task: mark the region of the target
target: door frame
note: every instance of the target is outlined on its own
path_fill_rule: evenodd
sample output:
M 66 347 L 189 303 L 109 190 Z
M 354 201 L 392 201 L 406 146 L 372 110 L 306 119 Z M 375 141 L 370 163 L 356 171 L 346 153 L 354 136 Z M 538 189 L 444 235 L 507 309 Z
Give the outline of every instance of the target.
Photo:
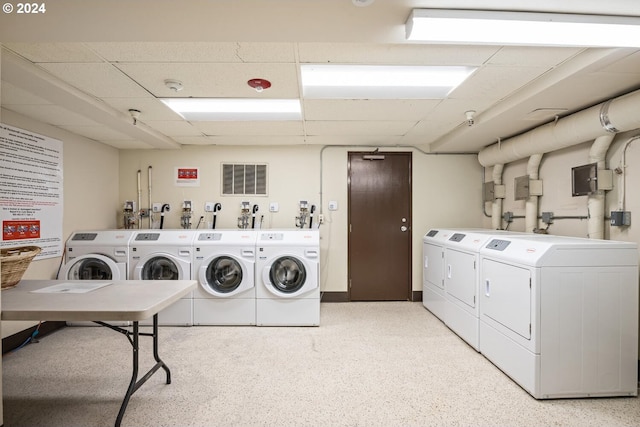
M 351 225 L 351 167 L 351 155 L 407 155 L 409 158 L 408 172 L 409 176 L 409 194 L 408 221 L 409 225 L 408 254 L 407 267 L 409 270 L 407 290 L 406 288 L 407 301 L 414 301 L 413 294 L 413 151 L 386 151 L 384 152 L 375 150 L 375 152 L 367 151 L 347 151 L 347 207 L 348 205 L 347 219 L 347 300 L 352 303 L 351 292 L 351 262 L 350 258 L 351 248 L 351 234 L 349 228 Z

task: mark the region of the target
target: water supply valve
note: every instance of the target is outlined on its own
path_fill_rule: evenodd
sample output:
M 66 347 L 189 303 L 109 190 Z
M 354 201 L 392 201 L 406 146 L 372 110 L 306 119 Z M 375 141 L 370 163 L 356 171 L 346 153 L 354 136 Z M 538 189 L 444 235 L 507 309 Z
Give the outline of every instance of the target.
M 124 228 L 129 229 L 134 228 L 137 223 L 136 212 L 136 206 L 134 201 L 128 200 L 124 202 L 123 212 L 124 220 Z
M 184 200 L 182 206 L 181 223 L 181 227 L 184 229 L 190 229 L 191 227 L 192 207 L 192 203 L 188 200 Z
M 308 202 L 303 200 L 299 202 L 300 215 L 295 218 L 296 226 L 298 228 L 305 228 L 309 215 L 309 211 Z
M 251 216 L 251 211 L 250 202 L 244 200 L 241 204 L 241 213 L 238 219 L 238 228 L 243 229 L 248 229 L 250 224 Z

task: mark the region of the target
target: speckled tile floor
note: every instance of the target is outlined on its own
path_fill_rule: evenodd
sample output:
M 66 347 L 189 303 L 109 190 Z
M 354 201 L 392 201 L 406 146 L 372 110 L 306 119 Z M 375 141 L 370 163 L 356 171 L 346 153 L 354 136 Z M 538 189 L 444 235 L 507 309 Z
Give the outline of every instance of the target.
M 217 327 L 161 328 L 160 355 L 172 369 L 172 384 L 166 386 L 163 373 L 156 374 L 132 396 L 122 426 L 573 426 L 640 426 L 640 400 L 636 398 L 610 398 L 537 401 L 461 340 L 418 303 L 391 302 L 387 303 L 322 303 L 320 327 L 299 328 Z M 113 426 L 130 375 L 130 347 L 126 338 L 105 328 L 68 327 L 3 358 L 4 426 Z M 150 338 L 143 338 L 141 358 L 146 369 L 151 366 Z

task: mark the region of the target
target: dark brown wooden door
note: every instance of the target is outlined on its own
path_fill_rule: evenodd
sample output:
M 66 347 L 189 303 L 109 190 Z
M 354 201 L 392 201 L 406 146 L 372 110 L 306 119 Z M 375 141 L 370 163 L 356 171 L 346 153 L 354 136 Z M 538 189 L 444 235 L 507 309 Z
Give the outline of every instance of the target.
M 361 153 L 349 152 L 348 204 L 349 227 L 348 250 L 349 294 L 351 301 L 378 301 L 411 300 L 411 153 L 397 152 Z

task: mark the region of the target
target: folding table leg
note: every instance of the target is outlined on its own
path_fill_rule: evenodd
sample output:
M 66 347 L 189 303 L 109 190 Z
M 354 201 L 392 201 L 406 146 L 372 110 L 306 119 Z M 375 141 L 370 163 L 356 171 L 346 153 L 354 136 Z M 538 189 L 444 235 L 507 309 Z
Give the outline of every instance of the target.
M 133 321 L 133 339 L 130 339 L 133 349 L 133 369 L 131 379 L 115 423 L 115 427 L 120 426 L 131 395 L 155 373 L 158 369 L 162 367 L 166 373 L 166 384 L 171 384 L 171 374 L 169 368 L 160 358 L 158 354 L 158 314 L 153 315 L 153 333 L 151 334 L 153 338 L 153 353 L 156 363 L 143 377 L 138 380 L 139 360 L 139 329 L 139 325 L 138 321 Z M 150 334 L 144 333 L 142 334 L 147 336 Z

